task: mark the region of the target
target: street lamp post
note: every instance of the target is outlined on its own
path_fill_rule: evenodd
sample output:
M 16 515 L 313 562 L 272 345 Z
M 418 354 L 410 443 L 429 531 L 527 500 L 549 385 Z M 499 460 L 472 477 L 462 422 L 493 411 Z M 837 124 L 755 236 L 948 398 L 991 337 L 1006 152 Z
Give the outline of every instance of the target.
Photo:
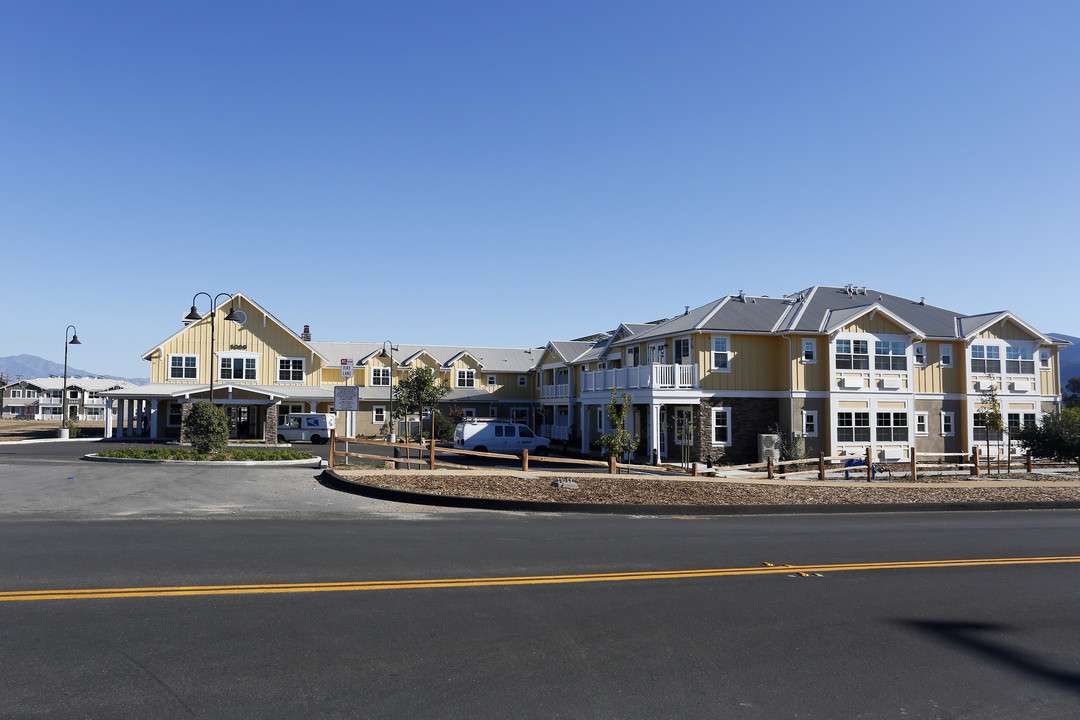
M 68 353 L 69 345 L 76 345 L 81 344 L 77 336 L 77 331 L 74 325 L 69 325 L 65 330 L 65 344 L 64 363 L 63 386 L 61 401 L 61 412 L 62 416 L 61 431 L 67 427 L 67 382 L 68 360 Z M 72 335 L 70 341 L 68 339 L 68 330 L 72 331 Z
M 215 323 L 217 299 L 223 296 L 233 297 L 236 293 L 219 293 L 213 297 L 205 292 L 200 292 L 193 296 L 191 311 L 185 316 L 185 320 L 198 321 L 204 317 L 198 313 L 195 301 L 200 295 L 204 295 L 211 299 L 210 317 L 211 329 L 210 368 L 210 378 L 209 388 L 210 392 L 210 403 L 214 404 L 214 367 L 215 345 Z M 225 319 L 236 322 L 240 320 L 234 306 L 230 306 L 230 310 Z
M 393 430 L 393 387 L 392 383 L 393 371 L 393 352 L 394 348 L 391 341 L 385 340 L 379 357 L 390 358 L 390 369 L 388 387 L 389 396 L 388 437 L 389 442 L 393 443 L 396 439 Z M 386 351 L 389 344 L 389 353 Z

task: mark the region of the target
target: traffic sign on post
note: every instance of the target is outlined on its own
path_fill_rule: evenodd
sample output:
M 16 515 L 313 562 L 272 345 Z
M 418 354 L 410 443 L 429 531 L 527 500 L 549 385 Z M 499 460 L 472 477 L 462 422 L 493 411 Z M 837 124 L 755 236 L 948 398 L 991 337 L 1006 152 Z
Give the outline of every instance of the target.
M 342 378 L 352 378 L 354 373 L 354 360 L 343 358 L 341 361 L 341 374 Z
M 334 409 L 336 412 L 345 411 L 358 411 L 359 407 L 359 388 L 354 385 L 346 385 L 342 386 L 335 386 L 334 391 Z

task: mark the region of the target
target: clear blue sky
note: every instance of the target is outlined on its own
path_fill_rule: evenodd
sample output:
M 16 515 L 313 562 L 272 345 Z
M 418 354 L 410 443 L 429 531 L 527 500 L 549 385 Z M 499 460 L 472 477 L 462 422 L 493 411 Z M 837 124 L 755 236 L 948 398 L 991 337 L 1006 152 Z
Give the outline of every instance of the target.
M 75 323 L 82 341 L 69 362 L 95 372 L 138 377 L 150 371 L 140 354 L 177 330 L 195 292 L 245 291 L 297 332 L 308 322 L 317 340 L 527 346 L 667 316 L 733 292 L 780 296 L 814 284 L 863 285 L 968 313 L 1009 309 L 1044 331 L 1080 334 L 1074 279 L 1080 256 L 1080 4 L 1076 2 L 446 2 L 0 2 L 0 235 L 6 292 L 0 326 L 0 356 L 27 353 L 62 361 L 64 327 Z

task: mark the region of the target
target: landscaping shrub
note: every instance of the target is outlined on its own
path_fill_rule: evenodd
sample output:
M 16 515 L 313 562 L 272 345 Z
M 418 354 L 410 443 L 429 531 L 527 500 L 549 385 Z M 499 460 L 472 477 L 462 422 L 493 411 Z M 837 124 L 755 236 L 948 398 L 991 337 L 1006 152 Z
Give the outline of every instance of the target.
M 208 402 L 198 402 L 193 404 L 192 408 L 183 422 L 183 433 L 186 440 L 191 443 L 193 449 L 200 453 L 212 453 L 221 451 L 227 446 L 229 433 L 227 418 L 223 408 Z

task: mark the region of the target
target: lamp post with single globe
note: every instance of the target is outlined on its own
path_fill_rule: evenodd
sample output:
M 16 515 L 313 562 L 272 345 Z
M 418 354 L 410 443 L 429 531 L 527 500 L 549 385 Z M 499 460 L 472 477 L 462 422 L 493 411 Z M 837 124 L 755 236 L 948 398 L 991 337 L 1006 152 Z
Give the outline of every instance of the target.
M 393 354 L 394 348 L 390 340 L 384 341 L 380 357 L 385 358 L 389 358 L 390 362 L 389 369 L 390 369 L 388 383 L 389 398 L 388 435 L 388 441 L 392 443 L 396 440 L 393 430 L 393 388 L 392 384 L 393 368 Z M 389 344 L 389 353 L 386 351 Z
M 198 292 L 193 298 L 191 310 L 185 317 L 186 320 L 195 321 L 200 321 L 204 317 L 198 313 L 195 302 L 200 295 L 204 295 L 211 299 L 210 317 L 211 329 L 210 364 L 210 382 L 209 387 L 211 404 L 214 404 L 214 371 L 215 341 L 215 323 L 217 299 L 223 296 L 232 298 L 236 293 L 219 293 L 213 297 L 205 292 Z M 229 314 L 223 319 L 235 322 L 242 322 L 234 306 L 230 306 Z
M 65 330 L 65 344 L 64 363 L 63 386 L 61 401 L 61 410 L 62 416 L 61 431 L 67 427 L 67 382 L 68 360 L 68 346 L 81 344 L 78 338 L 76 329 L 73 325 L 69 325 Z M 72 331 L 72 335 L 70 341 L 68 339 L 68 330 Z

